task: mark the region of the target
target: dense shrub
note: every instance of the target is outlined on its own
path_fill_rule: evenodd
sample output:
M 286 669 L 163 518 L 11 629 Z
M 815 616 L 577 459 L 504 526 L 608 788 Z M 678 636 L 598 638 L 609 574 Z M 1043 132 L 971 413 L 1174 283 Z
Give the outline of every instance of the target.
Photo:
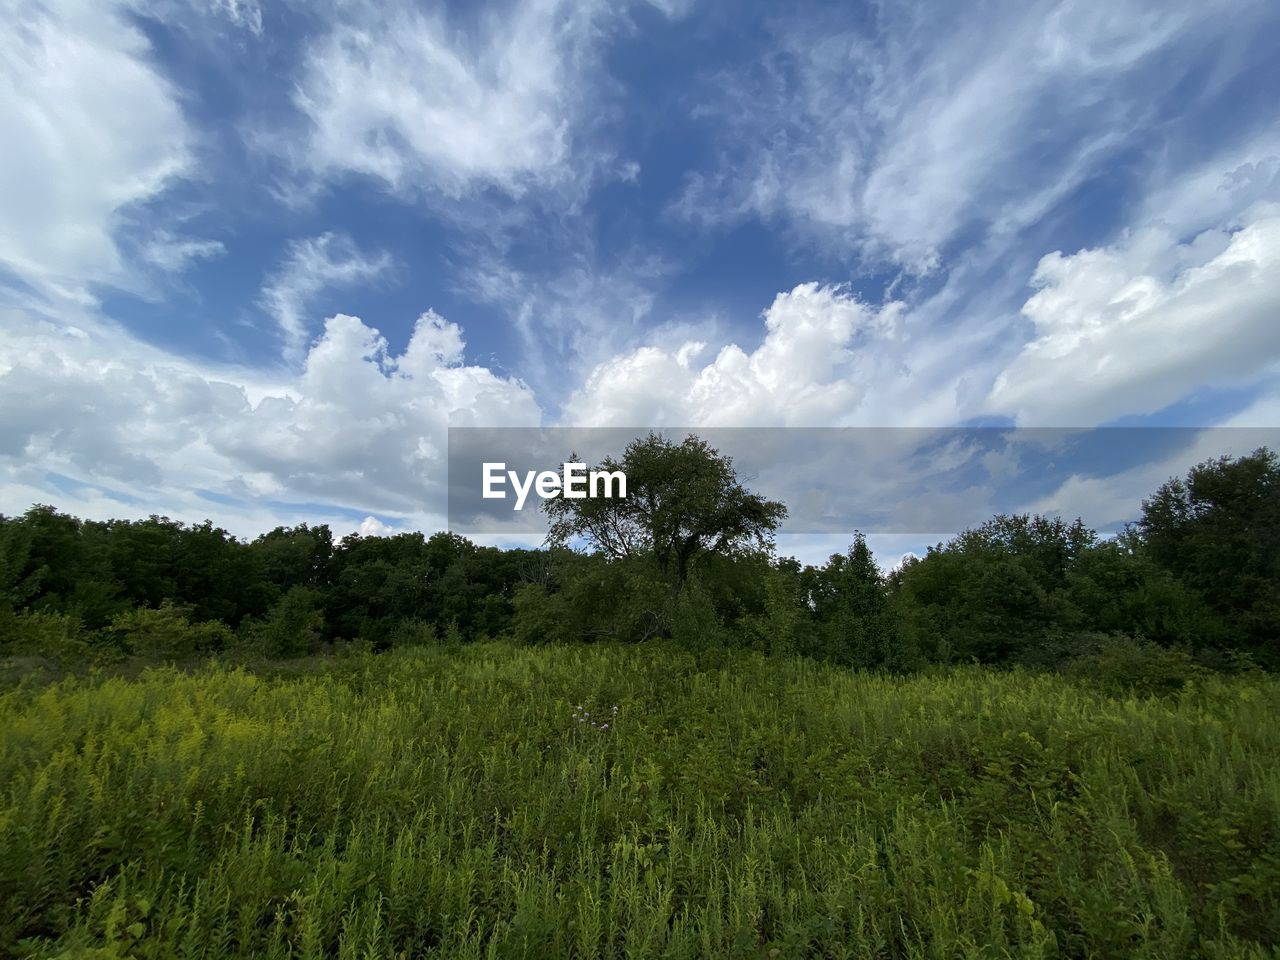
M 727 646 L 732 642 L 732 637 L 721 621 L 712 598 L 705 588 L 696 579 L 686 584 L 670 603 L 668 618 L 670 636 L 674 643 L 685 649 L 694 651 Z
M 157 608 L 138 608 L 116 615 L 109 627 L 110 636 L 125 653 L 166 660 L 188 658 L 203 654 L 215 654 L 232 647 L 234 635 L 230 628 L 218 621 L 191 622 L 192 608 L 166 603 Z
M 1208 670 L 1196 663 L 1186 650 L 1165 648 L 1146 640 L 1121 635 L 1082 637 L 1078 646 L 1093 648 L 1085 652 L 1079 652 L 1062 666 L 1065 675 L 1118 691 L 1140 695 L 1155 695 L 1175 693 L 1208 676 Z
M 517 590 L 512 627 L 514 635 L 523 642 L 545 642 L 549 641 L 592 642 L 610 641 L 639 642 L 670 634 L 672 605 L 677 595 L 666 580 L 646 561 L 609 560 L 599 555 L 571 555 L 560 556 L 545 584 L 527 584 Z
M 248 622 L 243 632 L 252 647 L 265 655 L 275 657 L 288 657 L 299 656 L 314 652 L 320 646 L 325 626 L 323 596 L 320 592 L 304 586 L 293 586 L 276 601 L 262 620 Z
M 45 657 L 60 662 L 90 659 L 92 648 L 86 640 L 86 633 L 79 618 L 68 614 L 33 611 L 13 612 L 0 608 L 0 655 Z

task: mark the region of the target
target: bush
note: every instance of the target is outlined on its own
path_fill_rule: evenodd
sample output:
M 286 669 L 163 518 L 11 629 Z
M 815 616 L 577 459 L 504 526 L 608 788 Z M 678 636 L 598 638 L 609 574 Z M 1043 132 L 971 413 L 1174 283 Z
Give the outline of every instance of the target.
M 1063 666 L 1063 672 L 1070 678 L 1084 680 L 1118 691 L 1142 696 L 1163 695 L 1179 692 L 1189 684 L 1204 678 L 1209 671 L 1195 662 L 1186 650 L 1165 648 L 1144 639 L 1115 635 L 1111 636 L 1093 635 L 1094 651 L 1074 657 Z M 1076 638 L 1076 644 L 1090 643 L 1088 636 Z
M 563 627 L 567 612 L 560 596 L 552 593 L 542 584 L 527 583 L 517 589 L 513 598 L 514 611 L 511 630 L 515 639 L 522 644 L 541 644 L 563 639 Z
M 438 632 L 434 623 L 415 618 L 400 620 L 391 630 L 389 636 L 389 646 L 395 648 L 409 646 L 420 646 L 433 644 L 439 641 Z
M 637 642 L 670 634 L 672 606 L 675 597 L 670 586 L 649 563 L 642 560 L 609 561 L 599 556 L 572 556 L 562 561 L 548 584 L 526 584 L 516 590 L 512 628 L 515 638 L 523 643 L 620 641 Z
M 672 602 L 669 620 L 671 639 L 688 650 L 698 650 L 728 645 L 729 637 L 717 614 L 714 604 L 709 594 L 697 581 L 690 580 Z
M 27 612 L 15 613 L 0 609 L 0 653 L 11 656 L 21 655 L 46 657 L 59 662 L 81 661 L 88 659 L 91 649 L 79 618 L 68 614 L 45 612 Z
M 272 606 L 263 620 L 249 623 L 247 633 L 250 643 L 262 653 L 271 657 L 289 657 L 306 655 L 318 649 L 324 630 L 323 596 L 319 591 L 296 585 L 283 594 Z
M 233 633 L 225 624 L 215 621 L 190 623 L 191 608 L 165 603 L 157 608 L 138 608 L 115 615 L 107 632 L 124 652 L 140 656 L 164 659 L 179 659 L 192 657 L 200 654 L 220 652 L 231 645 Z

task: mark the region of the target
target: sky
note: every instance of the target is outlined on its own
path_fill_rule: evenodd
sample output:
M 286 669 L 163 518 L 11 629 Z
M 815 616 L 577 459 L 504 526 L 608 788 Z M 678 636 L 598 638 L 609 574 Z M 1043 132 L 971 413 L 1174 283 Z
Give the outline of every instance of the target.
M 1038 464 L 1040 493 L 1008 507 L 1078 514 L 1100 529 L 1132 518 L 1157 484 L 1233 444 L 1228 427 L 1280 426 L 1280 13 L 1273 0 L 754 3 L 681 0 L 479 3 L 300 0 L 0 0 L 0 513 L 47 502 L 78 516 L 210 519 L 241 537 L 304 521 L 367 534 L 444 528 L 448 427 L 1185 427 L 1139 460 Z M 835 535 L 780 542 L 797 555 L 840 549 Z M 884 534 L 872 546 L 892 559 L 919 541 Z

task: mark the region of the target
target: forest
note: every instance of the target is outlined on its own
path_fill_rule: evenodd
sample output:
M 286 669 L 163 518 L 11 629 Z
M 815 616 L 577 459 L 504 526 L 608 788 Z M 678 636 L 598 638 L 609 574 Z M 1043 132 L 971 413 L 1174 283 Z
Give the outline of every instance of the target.
M 967 663 L 1081 669 L 1141 670 L 1133 680 L 1157 686 L 1195 669 L 1275 668 L 1280 659 L 1280 458 L 1271 450 L 1201 463 L 1144 499 L 1139 519 L 1116 536 L 1101 538 L 1082 521 L 1031 515 L 996 516 L 888 572 L 878 567 L 863 537 L 855 532 L 849 550 L 816 567 L 774 554 L 771 538 L 787 509 L 745 490 L 728 459 L 692 435 L 679 443 L 650 434 L 604 465 L 629 471 L 634 495 L 622 501 L 547 500 L 551 533 L 543 550 L 485 548 L 451 533 L 334 537 L 327 525 L 280 527 L 245 542 L 210 524 L 187 525 L 167 519 L 88 521 L 37 505 L 19 517 L 0 517 L 0 630 L 5 652 L 74 660 L 141 658 L 183 660 L 236 652 L 279 658 L 306 656 L 351 643 L 379 650 L 431 642 L 464 642 L 503 637 L 522 643 L 667 640 L 687 648 L 740 647 L 768 654 L 795 654 L 850 667 L 910 671 L 930 664 Z

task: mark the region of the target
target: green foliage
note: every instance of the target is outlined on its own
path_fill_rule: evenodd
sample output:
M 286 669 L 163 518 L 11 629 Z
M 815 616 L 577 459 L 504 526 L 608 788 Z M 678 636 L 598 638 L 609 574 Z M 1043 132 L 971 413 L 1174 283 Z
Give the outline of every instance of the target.
M 0 515 L 0 610 L 11 611 L 21 608 L 37 595 L 39 588 L 39 574 L 31 566 L 32 531 L 23 524 Z
M 118 615 L 112 620 L 109 631 L 118 646 L 126 653 L 161 660 L 181 659 L 217 653 L 227 649 L 233 644 L 234 634 L 225 624 L 217 621 L 191 622 L 192 608 L 178 606 L 167 602 L 156 608 L 137 608 Z
M 308 587 L 294 586 L 284 593 L 271 608 L 263 620 L 249 623 L 246 631 L 252 646 L 265 655 L 271 657 L 294 657 L 313 653 L 320 645 L 325 623 L 322 594 Z
M 517 642 L 524 644 L 538 644 L 551 642 L 562 638 L 565 608 L 562 598 L 551 592 L 544 584 L 526 583 L 517 588 L 513 600 L 512 635 Z
M 402 620 L 393 627 L 390 633 L 390 647 L 400 647 L 429 645 L 439 642 L 439 635 L 435 623 L 414 618 Z
M 859 669 L 907 671 L 933 663 L 976 662 L 1051 668 L 1094 651 L 1092 637 L 1118 634 L 1188 651 L 1197 663 L 1229 668 L 1241 657 L 1268 669 L 1280 662 L 1280 460 L 1269 451 L 1202 464 L 1146 500 L 1142 523 L 1104 542 L 1081 522 L 1033 515 L 998 516 L 884 575 L 859 533 L 847 551 L 814 568 L 772 554 L 772 535 L 785 509 L 744 489 L 731 461 L 694 436 L 677 444 L 653 434 L 630 443 L 620 460 L 603 466 L 625 469 L 630 487 L 627 500 L 549 500 L 552 548 L 502 551 L 447 533 L 345 538 L 335 545 L 328 526 L 278 528 L 246 544 L 208 523 L 191 526 L 154 516 L 144 521 L 85 522 L 38 505 L 19 518 L 0 517 L 0 628 L 17 638 L 13 617 L 48 613 L 78 624 L 74 642 L 49 641 L 63 655 L 82 648 L 88 661 L 124 652 L 155 658 L 186 656 L 226 646 L 221 633 L 198 638 L 163 607 L 180 608 L 188 624 L 220 622 L 267 656 L 299 656 L 326 645 L 369 644 L 374 650 L 506 635 L 522 643 L 642 641 L 678 634 L 688 647 L 744 646 L 761 652 L 794 653 Z M 20 628 L 27 633 L 61 629 L 30 619 Z M 593 555 L 572 552 L 584 542 L 597 548 Z
M 832 556 L 822 568 L 807 568 L 800 573 L 799 584 L 804 604 L 812 612 L 813 628 L 799 646 L 799 651 L 817 658 L 868 669 L 883 666 L 893 660 L 898 639 L 889 607 L 888 585 L 861 533 L 855 533 L 854 541 L 846 554 Z
M 732 641 L 730 635 L 719 618 L 712 598 L 706 589 L 696 580 L 688 583 L 670 602 L 669 625 L 670 637 L 674 643 L 687 650 L 701 650 L 724 647 Z
M 41 958 L 600 957 L 994 957 L 1267 958 L 1280 942 L 1280 682 L 1265 675 L 1202 678 L 1162 697 L 1115 696 L 1055 674 L 967 667 L 900 677 L 725 649 L 713 659 L 665 643 L 527 648 L 478 643 L 351 655 L 305 675 L 268 678 L 210 663 L 190 673 L 159 667 L 134 680 L 87 678 L 0 695 L 0 956 Z
M 1143 504 L 1143 515 L 1138 528 L 1145 551 L 1155 563 L 1201 594 L 1214 609 L 1227 616 L 1238 633 L 1267 663 L 1280 664 L 1280 456 L 1265 448 L 1235 460 L 1225 457 L 1198 464 L 1184 479 L 1171 479 Z
M 264 578 L 282 592 L 297 587 L 317 587 L 325 582 L 333 552 L 333 536 L 327 524 L 311 527 L 305 523 L 293 528 L 278 527 L 254 540 L 248 548 Z
M 650 557 L 661 575 L 683 586 L 699 559 L 707 554 L 729 556 L 765 549 L 772 544 L 772 535 L 787 512 L 783 505 L 749 492 L 738 479 L 731 460 L 694 435 L 677 444 L 653 432 L 630 443 L 619 460 L 606 457 L 599 470 L 626 474 L 627 497 L 554 498 L 543 502 L 551 521 L 548 542 L 564 547 L 581 539 L 615 561 Z
M 1069 525 L 1056 518 L 1023 515 L 997 518 L 928 551 L 925 557 L 906 563 L 896 576 L 897 608 L 904 616 L 904 630 L 918 649 L 931 650 L 935 660 L 974 660 L 991 663 L 1009 662 L 1053 632 L 1080 627 L 1082 612 L 1072 604 L 1067 586 L 1074 567 L 1092 548 L 1097 537 L 1078 522 Z
M 15 614 L 0 607 L 0 654 L 11 656 L 27 656 L 44 657 L 60 663 L 68 663 L 89 658 L 91 649 L 79 618 L 68 614 L 33 611 L 24 611 Z
M 788 570 L 772 570 L 763 576 L 764 592 L 763 609 L 761 613 L 744 615 L 737 624 L 744 646 L 765 654 L 783 654 L 797 652 L 813 654 L 813 633 L 809 628 L 808 619 L 797 589 L 795 572 Z
M 677 598 L 670 585 L 647 558 L 612 560 L 600 555 L 578 555 L 566 553 L 559 556 L 545 584 L 525 584 L 516 593 L 512 632 L 524 644 L 554 641 L 589 642 L 613 641 L 640 642 L 669 634 L 673 602 Z
M 1107 637 L 1095 635 L 1091 639 L 1091 651 L 1079 654 L 1064 665 L 1064 673 L 1070 677 L 1087 680 L 1094 684 L 1142 696 L 1168 694 L 1183 690 L 1187 685 L 1206 678 L 1210 672 L 1197 664 L 1185 650 L 1165 648 L 1151 642 L 1119 635 Z
M 1229 644 L 1231 631 L 1226 621 L 1207 604 L 1199 593 L 1156 564 L 1139 545 L 1118 540 L 1101 543 L 1078 558 L 1067 577 L 1067 594 L 1088 629 L 1105 633 L 1122 632 L 1144 637 L 1165 646 L 1218 647 Z

